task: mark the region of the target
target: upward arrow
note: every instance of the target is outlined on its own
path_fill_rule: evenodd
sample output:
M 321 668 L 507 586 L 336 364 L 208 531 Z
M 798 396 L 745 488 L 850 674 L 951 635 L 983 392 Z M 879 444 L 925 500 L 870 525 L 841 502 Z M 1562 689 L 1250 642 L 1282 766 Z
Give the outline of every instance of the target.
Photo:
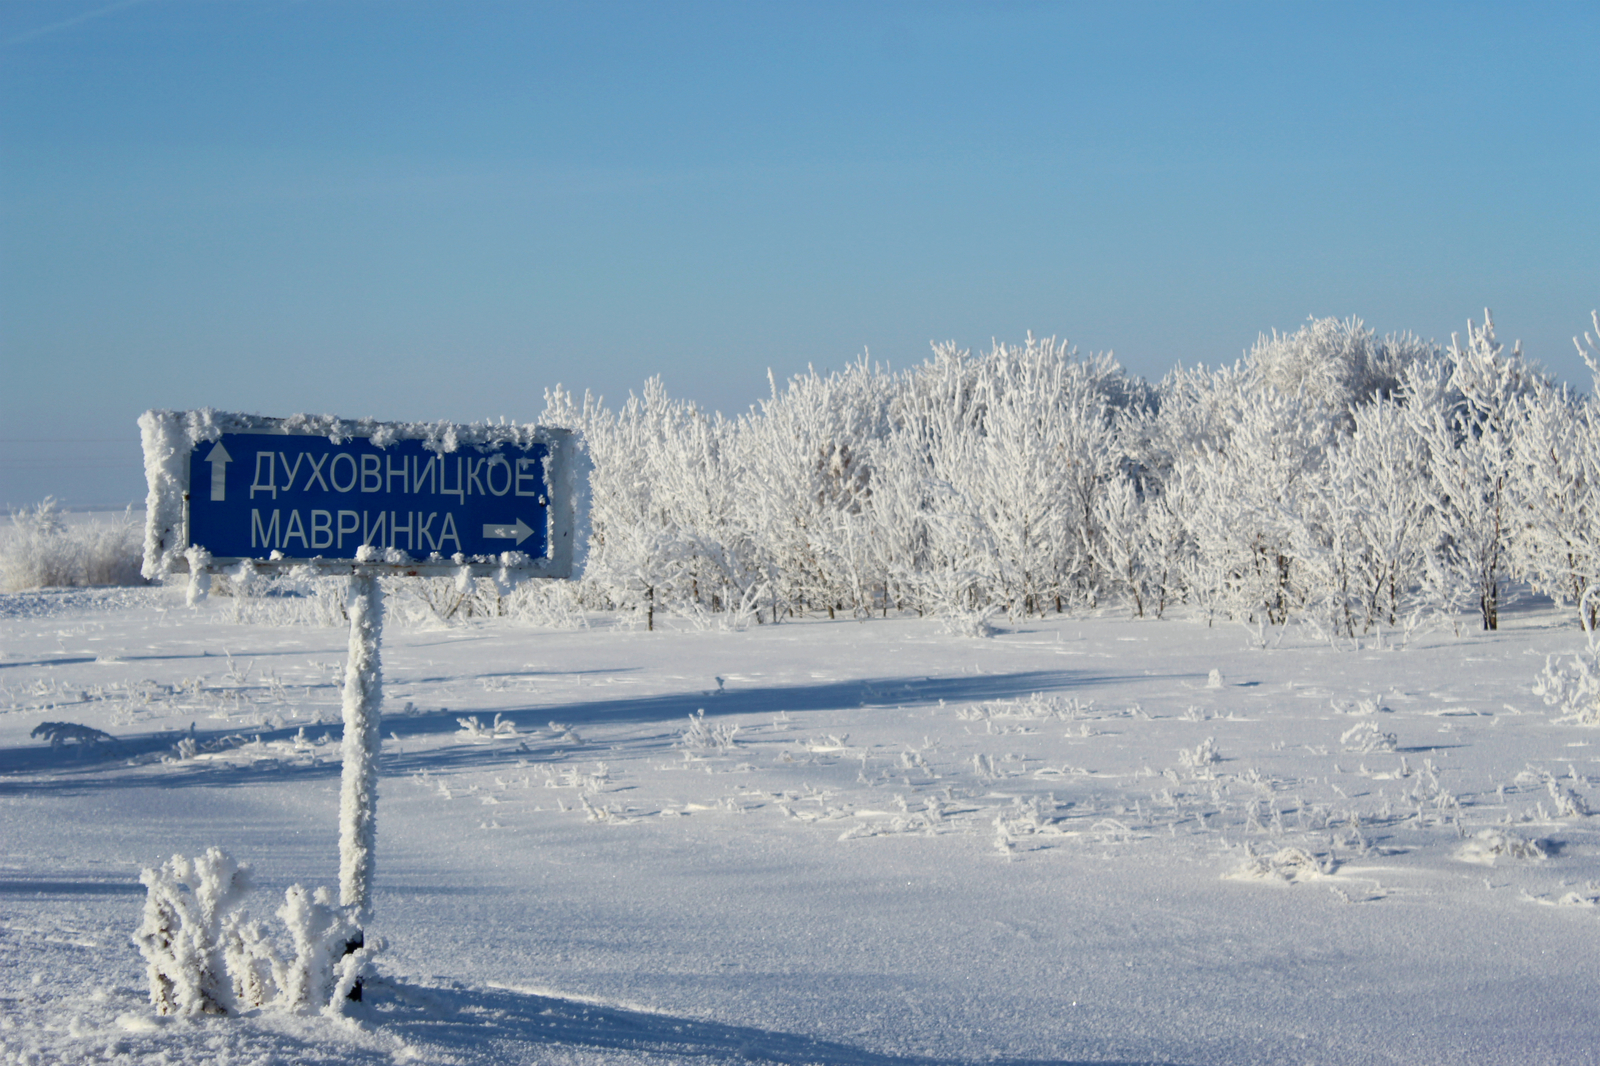
M 210 500 L 215 501 L 225 501 L 225 484 L 226 464 L 233 460 L 219 440 L 204 461 L 211 463 L 211 489 Z

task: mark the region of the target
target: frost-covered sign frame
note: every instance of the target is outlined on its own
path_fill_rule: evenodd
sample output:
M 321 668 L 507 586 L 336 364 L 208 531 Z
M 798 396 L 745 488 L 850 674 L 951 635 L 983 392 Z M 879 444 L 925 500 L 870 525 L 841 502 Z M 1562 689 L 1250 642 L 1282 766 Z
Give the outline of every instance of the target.
M 147 578 L 197 569 L 220 573 L 247 563 L 260 569 L 310 565 L 320 572 L 429 576 L 495 576 L 512 581 L 528 578 L 570 578 L 581 569 L 587 541 L 587 461 L 580 439 L 569 430 L 510 424 L 401 423 L 319 416 L 273 418 L 208 410 L 148 411 L 140 419 L 149 492 L 144 567 Z

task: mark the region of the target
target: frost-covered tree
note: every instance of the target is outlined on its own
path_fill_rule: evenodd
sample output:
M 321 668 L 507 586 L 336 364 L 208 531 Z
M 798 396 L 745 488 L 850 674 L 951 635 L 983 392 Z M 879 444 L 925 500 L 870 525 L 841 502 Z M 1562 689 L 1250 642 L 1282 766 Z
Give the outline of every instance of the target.
M 977 360 L 952 344 L 936 346 L 934 359 L 916 372 L 896 402 L 891 443 L 896 474 L 923 486 L 927 555 L 934 570 L 971 574 L 999 606 L 1018 616 L 1061 608 L 1069 601 L 1093 601 L 1098 586 L 1094 562 L 1096 501 L 1110 478 L 1120 475 L 1110 399 L 1121 394 L 1121 371 L 1108 354 L 1080 358 L 1067 343 L 1029 337 L 1023 346 L 998 345 Z
M 1358 613 L 1364 629 L 1376 622 L 1393 626 L 1409 607 L 1412 593 L 1421 581 L 1429 551 L 1435 539 L 1427 486 L 1426 453 L 1421 440 L 1411 432 L 1403 410 L 1395 400 L 1385 399 L 1352 411 L 1353 431 L 1329 453 L 1326 511 L 1327 520 L 1353 556 L 1352 587 L 1344 593 L 1351 602 L 1351 617 Z
M 887 431 L 887 411 L 897 386 L 887 371 L 861 360 L 840 373 L 823 376 L 812 370 L 791 379 L 781 391 L 772 380 L 770 398 L 737 424 L 737 442 L 748 486 L 738 494 L 741 521 L 760 545 L 761 567 L 772 592 L 773 611 L 781 600 L 785 611 L 848 606 L 853 613 L 863 613 L 871 603 L 873 591 L 886 585 L 888 557 L 875 548 L 868 514 L 876 487 L 874 450 Z
M 1440 542 L 1430 562 L 1431 581 L 1442 603 L 1451 603 L 1465 597 L 1476 601 L 1484 630 L 1495 630 L 1510 574 L 1512 538 L 1516 529 L 1517 466 L 1512 446 L 1526 412 L 1524 400 L 1541 386 L 1541 378 L 1523 359 L 1518 346 L 1508 356 L 1494 334 L 1493 319 L 1486 310 L 1483 326 L 1468 323 L 1465 343 L 1454 336 L 1444 364 L 1430 363 L 1414 368 L 1407 381 L 1412 400 L 1407 409 L 1414 431 L 1426 445 Z
M 1535 589 L 1562 603 L 1581 604 L 1588 588 L 1600 579 L 1600 432 L 1593 402 L 1576 402 L 1563 390 L 1543 389 L 1524 404 L 1524 417 L 1512 444 L 1517 477 L 1517 520 L 1511 545 L 1517 569 Z M 1586 619 L 1591 628 L 1597 619 L 1591 616 Z
M 1600 587 L 1600 406 L 1600 358 L 1595 351 L 1600 330 L 1600 314 L 1593 315 L 1597 334 L 1586 334 L 1574 343 L 1594 374 L 1594 392 L 1585 397 L 1546 386 L 1535 390 L 1524 403 L 1524 418 L 1513 445 L 1520 483 L 1518 497 L 1519 520 L 1513 547 L 1519 570 L 1536 590 L 1546 593 L 1559 602 L 1577 605 L 1582 621 L 1590 631 L 1600 628 L 1600 597 L 1586 596 L 1591 588 Z
M 1195 552 L 1187 564 L 1186 586 L 1208 613 L 1282 623 L 1304 602 L 1308 592 L 1302 560 L 1295 549 L 1300 530 L 1314 502 L 1315 479 L 1336 431 L 1301 394 L 1259 388 L 1250 370 L 1238 366 L 1207 374 L 1170 375 L 1168 381 L 1182 387 L 1162 396 L 1161 414 L 1172 468 L 1167 481 L 1182 486 L 1187 506 L 1184 516 Z

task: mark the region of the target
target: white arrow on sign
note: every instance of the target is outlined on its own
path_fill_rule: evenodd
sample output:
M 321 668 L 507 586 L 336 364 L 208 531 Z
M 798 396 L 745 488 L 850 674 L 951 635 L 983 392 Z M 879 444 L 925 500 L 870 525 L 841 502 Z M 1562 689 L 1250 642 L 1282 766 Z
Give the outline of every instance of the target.
M 204 461 L 211 463 L 211 489 L 210 500 L 215 501 L 225 501 L 225 484 L 226 464 L 233 460 L 220 441 L 214 447 Z
M 487 539 L 514 539 L 516 544 L 519 545 L 535 531 L 518 517 L 514 525 L 496 524 L 485 524 L 483 528 L 483 536 Z

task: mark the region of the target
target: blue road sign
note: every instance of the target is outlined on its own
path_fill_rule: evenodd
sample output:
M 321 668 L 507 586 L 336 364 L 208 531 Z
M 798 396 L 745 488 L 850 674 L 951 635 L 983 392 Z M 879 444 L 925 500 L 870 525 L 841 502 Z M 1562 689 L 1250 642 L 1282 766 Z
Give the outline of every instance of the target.
M 548 445 L 541 443 L 484 448 L 471 444 L 443 454 L 414 439 L 394 440 L 381 447 L 360 436 L 335 444 L 328 437 L 274 433 L 223 433 L 218 440 L 197 442 L 189 458 L 188 541 L 219 558 L 354 559 L 362 545 L 403 551 L 413 559 L 496 556 L 511 550 L 539 558 L 548 554 L 550 494 L 547 479 Z

